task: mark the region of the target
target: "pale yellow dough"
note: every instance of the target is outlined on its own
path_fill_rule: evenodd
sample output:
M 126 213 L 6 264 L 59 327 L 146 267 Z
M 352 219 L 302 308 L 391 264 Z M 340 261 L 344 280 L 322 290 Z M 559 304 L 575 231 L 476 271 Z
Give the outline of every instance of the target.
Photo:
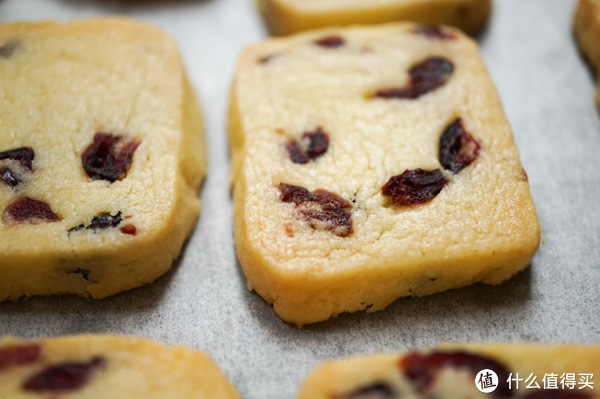
M 600 0 L 580 0 L 576 8 L 574 25 L 575 29 L 575 33 L 581 49 L 583 53 L 595 69 L 597 77 L 600 72 Z M 600 110 L 600 78 L 597 78 L 598 82 L 598 89 L 596 97 L 596 104 Z
M 56 398 L 83 399 L 130 399 L 134 398 L 157 399 L 240 399 L 235 389 L 205 353 L 181 346 L 167 347 L 159 343 L 140 338 L 104 335 L 81 335 L 57 338 L 23 341 L 10 338 L 0 339 L 0 351 L 20 345 L 37 344 L 41 345 L 41 357 L 31 364 L 14 365 L 0 371 L 0 399 Z M 88 383 L 79 390 L 68 392 L 46 392 L 42 394 L 24 391 L 21 386 L 33 376 L 50 367 L 68 363 L 86 364 L 96 357 L 104 358 L 104 365 L 93 372 Z
M 256 0 L 272 32 L 277 35 L 284 35 L 306 30 L 330 26 L 358 24 L 374 24 L 406 20 L 430 24 L 442 24 L 455 26 L 470 34 L 476 34 L 484 27 L 492 8 L 492 0 Z
M 0 59 L 0 152 L 28 145 L 35 150 L 34 173 L 24 173 L 24 184 L 15 190 L 0 181 L 0 212 L 16 200 L 25 196 L 46 202 L 62 219 L 59 223 L 10 224 L 0 220 L 0 300 L 15 300 L 22 296 L 69 293 L 101 298 L 151 282 L 169 270 L 195 224 L 200 210 L 197 192 L 206 171 L 206 160 L 200 110 L 186 78 L 178 51 L 173 41 L 158 29 L 122 18 L 109 18 L 65 23 L 46 22 L 5 24 L 0 26 L 0 43 L 18 43 L 11 55 Z M 141 141 L 126 177 L 120 181 L 92 180 L 82 168 L 81 153 L 92 143 L 95 132 L 104 132 L 131 137 Z M 80 224 L 89 225 L 93 217 L 106 212 L 116 215 L 119 211 L 127 217 L 118 227 L 94 233 L 90 230 L 67 232 Z M 135 236 L 122 233 L 119 228 L 130 223 L 138 229 Z M 9 165 L 11 161 L 0 161 L 0 166 Z
M 401 23 L 373 28 L 330 29 L 262 42 L 246 49 L 241 56 L 232 93 L 230 113 L 230 136 L 236 249 L 249 286 L 262 296 L 282 319 L 300 325 L 322 321 L 343 312 L 382 310 L 399 297 L 427 295 L 480 282 L 498 285 L 528 266 L 540 243 L 540 226 L 510 127 L 475 43 L 458 31 L 444 28 L 456 35 L 456 40 L 435 40 L 413 33 L 416 24 Z M 468 131 L 483 144 L 481 154 L 474 163 L 450 179 L 451 183 L 432 201 L 416 208 L 392 206 L 390 198 L 382 195 L 381 187 L 393 176 L 415 168 L 432 169 L 441 167 L 437 155 L 439 138 L 446 125 L 460 115 Z M 352 214 L 354 234 L 341 238 L 328 231 L 316 230 L 294 216 L 294 205 L 280 201 L 278 186 L 281 182 L 308 188 L 329 190 L 353 202 Z M 378 88 L 405 85 L 408 67 L 429 56 L 445 56 L 455 64 L 455 71 L 444 86 L 415 100 L 385 100 L 366 97 Z M 284 148 L 285 141 L 319 125 L 332 137 L 327 154 L 307 164 L 292 164 Z M 313 41 L 336 34 L 346 39 L 344 47 L 322 48 Z
M 590 395 L 590 397 L 600 397 L 597 393 L 597 383 L 593 384 L 594 389 L 586 388 L 580 389 L 580 374 L 593 374 L 592 383 L 600 372 L 600 366 L 597 360 L 600 356 L 600 346 L 557 345 L 549 346 L 538 344 L 442 344 L 434 351 L 451 352 L 464 352 L 492 359 L 504 365 L 516 379 L 517 372 L 524 381 L 532 374 L 537 377 L 536 382 L 542 387 L 545 374 L 557 374 L 560 388 L 560 378 L 565 373 L 574 373 L 577 383 L 573 390 L 566 389 L 567 392 Z M 405 354 L 377 354 L 326 362 L 318 367 L 307 379 L 303 385 L 298 399 L 331 399 L 337 395 L 342 399 L 344 394 L 374 383 L 385 383 L 402 393 L 401 399 L 417 399 L 423 397 L 418 394 L 403 373 L 399 365 Z M 474 376 L 465 370 L 446 368 L 439 372 L 430 392 L 434 397 L 442 399 L 472 399 L 493 397 L 492 393 L 488 394 L 480 392 L 475 385 Z M 538 392 L 542 389 L 527 388 L 528 383 L 520 381 L 518 391 L 515 384 L 511 388 L 516 398 Z

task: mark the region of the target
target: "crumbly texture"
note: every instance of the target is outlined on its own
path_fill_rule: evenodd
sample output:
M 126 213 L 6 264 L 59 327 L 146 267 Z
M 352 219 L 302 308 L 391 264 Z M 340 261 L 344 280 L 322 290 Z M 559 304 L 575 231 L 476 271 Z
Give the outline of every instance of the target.
M 403 354 L 380 354 L 361 356 L 326 362 L 313 371 L 303 384 L 298 399 L 369 399 L 373 398 L 392 399 L 414 399 L 430 397 L 455 399 L 501 397 L 497 393 L 483 393 L 478 390 L 474 382 L 477 371 L 469 370 L 465 364 L 459 367 L 453 367 L 448 364 L 434 373 L 432 383 L 421 393 L 407 377 L 403 360 L 408 354 Z M 565 373 L 575 373 L 577 384 L 573 390 L 564 389 L 574 395 L 589 395 L 585 396 L 537 396 L 541 397 L 554 397 L 593 398 L 598 397 L 596 383 L 593 390 L 589 388 L 578 389 L 580 380 L 579 375 L 583 373 L 597 375 L 600 371 L 600 367 L 597 360 L 600 355 L 600 346 L 557 345 L 553 346 L 526 343 L 518 344 L 454 344 L 442 344 L 437 348 L 416 352 L 425 356 L 434 352 L 442 354 L 463 353 L 491 360 L 503 366 L 515 379 L 517 372 L 524 381 L 532 374 L 537 377 L 536 381 L 542 388 L 544 375 L 551 373 L 558 375 L 559 388 L 561 376 Z M 375 385 L 385 386 L 399 395 L 363 396 L 351 394 Z M 514 382 L 510 390 L 514 398 L 522 398 L 530 394 L 541 393 L 540 389 L 526 388 L 528 383 L 520 381 L 518 391 Z
M 580 46 L 582 52 L 590 62 L 595 69 L 597 78 L 600 71 L 600 0 L 580 0 L 576 8 L 574 26 L 575 34 Z M 596 104 L 600 110 L 600 79 L 598 79 L 598 89 L 596 97 Z
M 372 28 L 330 29 L 262 42 L 243 51 L 233 88 L 230 112 L 230 137 L 236 250 L 250 288 L 262 296 L 282 319 L 299 325 L 323 321 L 342 312 L 382 310 L 399 297 L 427 295 L 480 282 L 498 285 L 528 266 L 540 243 L 540 226 L 510 127 L 475 43 L 458 31 L 444 28 L 455 39 L 438 40 L 414 33 L 418 26 L 408 22 Z M 394 206 L 390 197 L 382 195 L 382 187 L 392 177 L 406 170 L 439 168 L 438 143 L 444 127 L 460 116 L 467 131 L 482 144 L 480 154 L 472 164 L 456 174 L 446 173 L 448 184 L 430 201 L 419 206 Z M 313 193 L 321 188 L 350 201 L 353 233 L 342 237 L 298 217 L 303 205 L 281 200 L 281 183 L 300 186 Z M 406 85 L 408 68 L 429 56 L 444 56 L 455 64 L 455 70 L 443 86 L 414 100 L 372 98 L 372 93 L 381 88 Z M 326 153 L 305 164 L 293 163 L 286 149 L 286 143 L 319 126 L 331 139 Z M 334 35 L 344 39 L 344 45 L 334 48 L 318 46 L 315 42 Z
M 272 32 L 277 35 L 284 35 L 306 30 L 331 26 L 339 26 L 357 24 L 375 24 L 405 20 L 431 24 L 443 24 L 455 26 L 470 34 L 476 34 L 484 27 L 492 8 L 492 0 L 335 0 L 257 0 L 260 9 Z
M 16 188 L 0 182 L 0 212 L 5 213 L 0 223 L 0 300 L 15 300 L 23 296 L 69 293 L 101 298 L 151 282 L 169 270 L 196 222 L 200 210 L 197 192 L 206 171 L 206 163 L 200 110 L 185 75 L 177 48 L 171 39 L 157 29 L 122 18 L 109 18 L 62 23 L 49 22 L 4 24 L 0 26 L 0 86 L 2 90 L 0 113 L 0 152 L 30 146 L 35 153 L 32 170 L 27 170 L 12 159 L 0 160 L 0 168 L 6 167 L 18 173 L 22 181 Z M 93 180 L 83 167 L 82 156 L 99 131 L 139 142 L 124 178 L 115 181 Z M 7 206 L 25 197 L 48 204 L 59 220 L 54 222 L 38 221 L 13 223 L 7 215 Z M 114 227 L 93 230 L 76 227 L 90 225 L 95 217 L 105 214 L 116 215 L 124 219 Z
M 20 399 L 39 398 L 100 399 L 124 399 L 137 398 L 160 399 L 238 399 L 240 395 L 205 353 L 180 346 L 168 347 L 156 342 L 134 337 L 91 335 L 65 337 L 25 341 L 10 338 L 0 339 L 0 357 L 4 349 L 27 345 L 40 345 L 40 357 L 32 362 L 11 365 L 0 369 L 0 398 Z M 84 384 L 78 388 L 69 390 L 56 387 L 42 391 L 25 390 L 24 386 L 32 377 L 52 367 L 68 364 L 88 364 L 93 359 L 101 359 L 102 365 L 91 372 Z

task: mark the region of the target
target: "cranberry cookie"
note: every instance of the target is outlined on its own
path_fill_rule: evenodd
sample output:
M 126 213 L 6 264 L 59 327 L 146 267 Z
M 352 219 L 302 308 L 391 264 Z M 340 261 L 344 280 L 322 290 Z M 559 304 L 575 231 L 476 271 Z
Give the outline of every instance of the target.
M 251 46 L 242 54 L 233 89 L 230 113 L 236 251 L 250 286 L 275 308 L 280 318 L 300 325 L 325 320 L 342 312 L 381 310 L 401 296 L 422 296 L 479 282 L 498 285 L 528 266 L 540 242 L 539 222 L 512 133 L 493 84 L 480 57 L 477 45 L 458 30 L 402 23 L 378 27 L 331 29 L 271 40 Z
M 158 399 L 194 399 L 198 398 L 215 399 L 238 399 L 239 395 L 206 354 L 183 347 L 168 347 L 152 341 L 130 337 L 84 335 L 76 336 L 25 341 L 8 338 L 0 340 L 0 398 L 21 399 L 29 398 L 126 399 L 135 398 Z
M 206 170 L 200 110 L 185 76 L 179 54 L 173 41 L 155 28 L 119 18 L 61 23 L 47 22 L 0 25 L 0 84 L 2 90 L 0 116 L 0 300 L 15 300 L 22 296 L 69 293 L 100 298 L 151 282 L 169 270 L 199 215 L 198 189 Z
M 257 0 L 260 9 L 273 33 L 279 35 L 283 35 L 311 29 L 340 25 L 363 24 L 373 24 L 406 20 L 430 24 L 444 24 L 458 27 L 471 34 L 479 32 L 484 26 L 490 13 L 492 6 L 492 0 L 339 0 Z
M 597 360 L 600 355 L 600 346 L 585 347 L 572 345 L 556 346 L 547 346 L 531 344 L 443 344 L 438 348 L 401 354 L 379 354 L 328 362 L 317 368 L 305 382 L 298 399 L 397 399 L 440 398 L 463 399 L 472 398 L 575 399 L 589 399 L 599 397 L 593 378 L 600 374 L 600 367 Z M 477 388 L 482 386 L 477 377 L 483 377 L 479 372 L 486 369 L 494 371 L 498 378 L 492 392 L 484 393 Z
M 575 15 L 575 34 L 583 53 L 596 70 L 597 75 L 600 71 L 600 0 L 580 0 L 577 7 Z M 600 110 L 600 82 L 596 97 L 596 104 Z

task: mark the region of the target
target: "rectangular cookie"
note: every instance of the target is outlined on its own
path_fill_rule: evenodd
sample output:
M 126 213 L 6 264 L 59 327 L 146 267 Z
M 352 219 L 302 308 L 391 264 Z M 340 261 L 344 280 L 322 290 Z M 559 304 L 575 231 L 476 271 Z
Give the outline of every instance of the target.
M 100 298 L 151 282 L 169 270 L 194 226 L 200 210 L 197 192 L 206 170 L 201 113 L 184 72 L 178 51 L 173 41 L 158 29 L 123 18 L 108 18 L 67 22 L 16 23 L 0 25 L 0 84 L 3 94 L 0 102 L 0 300 L 15 300 L 23 296 L 70 293 Z
M 476 34 L 484 27 L 492 8 L 492 0 L 336 0 L 257 0 L 260 9 L 272 33 L 279 35 L 284 35 L 306 30 L 331 26 L 339 26 L 357 24 L 375 24 L 407 20 L 417 22 L 436 25 L 442 24 L 455 26 L 470 34 Z
M 156 342 L 134 337 L 103 335 L 80 335 L 74 336 L 28 340 L 9 338 L 0 339 L 0 398 L 21 399 L 31 398 L 120 399 L 144 398 L 149 399 L 195 399 L 199 398 L 230 399 L 240 399 L 235 389 L 208 356 L 202 352 L 180 346 L 168 347 Z
M 580 46 L 582 52 L 596 70 L 596 74 L 600 73 L 600 0 L 580 0 L 577 5 L 575 15 L 574 26 L 575 34 Z M 600 81 L 599 81 L 596 100 L 597 105 L 600 110 Z
M 249 286 L 262 296 L 282 319 L 299 325 L 323 321 L 342 312 L 382 310 L 399 297 L 427 295 L 480 282 L 498 285 L 528 266 L 540 242 L 540 228 L 525 173 L 499 98 L 479 54 L 477 45 L 458 30 L 402 23 L 383 26 L 330 29 L 265 41 L 247 48 L 241 56 L 232 93 L 230 113 L 230 136 L 236 249 Z
M 484 398 L 563 399 L 587 399 L 598 398 L 594 377 L 600 374 L 600 367 L 597 360 L 600 355 L 600 346 L 557 345 L 551 346 L 536 344 L 442 344 L 437 348 L 400 354 L 381 354 L 355 357 L 338 361 L 329 361 L 319 366 L 306 380 L 297 399 L 407 399 L 430 398 L 473 399 Z M 486 384 L 482 370 L 492 370 L 496 375 L 492 384 Z

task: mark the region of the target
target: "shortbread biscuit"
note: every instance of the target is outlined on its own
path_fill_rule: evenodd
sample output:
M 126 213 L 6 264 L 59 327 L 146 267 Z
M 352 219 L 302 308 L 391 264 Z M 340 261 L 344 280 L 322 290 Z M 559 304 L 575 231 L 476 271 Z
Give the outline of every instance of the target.
M 471 34 L 476 34 L 484 27 L 492 7 L 492 0 L 339 0 L 257 0 L 260 9 L 272 32 L 277 35 L 284 35 L 306 30 L 331 26 L 359 24 L 374 24 L 406 20 L 434 25 L 441 24 L 456 26 Z
M 416 399 L 420 398 L 459 399 L 494 398 L 561 399 L 588 399 L 600 397 L 594 379 L 600 372 L 600 367 L 597 360 L 600 355 L 600 346 L 585 346 L 569 345 L 547 346 L 536 344 L 442 344 L 438 348 L 401 354 L 382 354 L 356 357 L 337 361 L 329 361 L 318 367 L 305 382 L 298 399 Z M 486 389 L 485 380 L 479 381 L 481 370 L 492 370 L 497 376 L 496 387 L 489 393 L 481 392 L 478 387 Z
M 82 335 L 66 337 L 23 341 L 12 338 L 0 339 L 0 399 L 48 398 L 97 399 L 129 399 L 134 398 L 157 399 L 239 399 L 237 392 L 206 354 L 181 346 L 167 347 L 159 343 L 143 339 L 123 336 Z
M 243 51 L 233 89 L 230 113 L 230 133 L 236 248 L 248 285 L 263 297 L 282 319 L 300 325 L 325 320 L 342 312 L 381 310 L 401 296 L 422 296 L 479 282 L 498 285 L 526 267 L 539 246 L 540 225 L 510 127 L 475 43 L 455 29 L 425 27 L 408 22 L 372 28 L 331 29 L 262 42 Z
M 575 29 L 575 33 L 579 43 L 582 52 L 596 70 L 596 76 L 600 71 L 600 0 L 580 0 L 577 6 L 574 25 Z M 598 79 L 598 89 L 596 97 L 596 104 L 600 110 L 600 79 Z
M 15 300 L 22 296 L 69 293 L 100 298 L 151 282 L 169 270 L 196 221 L 200 211 L 197 192 L 206 170 L 201 113 L 185 76 L 176 45 L 158 29 L 121 18 L 111 18 L 63 23 L 16 23 L 0 25 L 0 85 L 2 93 L 0 117 L 0 300 Z

